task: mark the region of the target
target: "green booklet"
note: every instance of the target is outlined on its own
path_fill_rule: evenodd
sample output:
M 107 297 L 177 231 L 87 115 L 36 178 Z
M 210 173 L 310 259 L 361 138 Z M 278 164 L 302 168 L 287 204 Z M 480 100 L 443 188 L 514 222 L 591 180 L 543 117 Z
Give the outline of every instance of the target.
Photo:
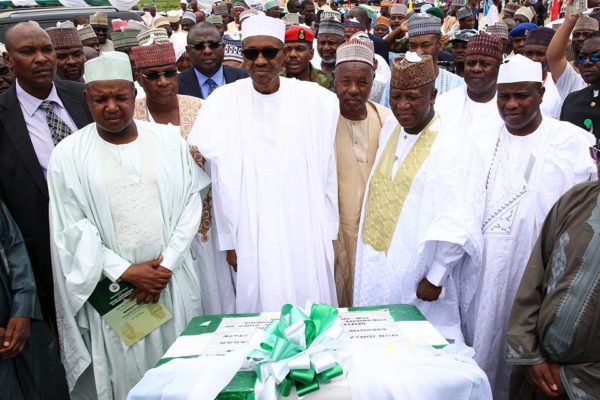
M 137 342 L 172 318 L 172 314 L 161 302 L 145 304 L 137 304 L 135 299 L 130 299 L 126 298 L 134 291 L 134 286 L 126 281 L 112 282 L 108 278 L 104 277 L 98 284 L 88 300 L 89 302 L 98 312 L 107 323 L 117 334 L 126 345 L 130 346 Z

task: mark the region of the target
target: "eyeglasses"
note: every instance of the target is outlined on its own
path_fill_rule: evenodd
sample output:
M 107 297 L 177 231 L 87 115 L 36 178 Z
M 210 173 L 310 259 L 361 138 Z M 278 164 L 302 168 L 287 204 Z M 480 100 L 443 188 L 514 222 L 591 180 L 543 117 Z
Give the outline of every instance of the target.
M 594 63 L 600 62 L 600 52 L 595 52 L 589 55 L 581 54 L 577 56 L 576 61 L 577 64 L 581 65 L 583 64 L 589 59 Z
M 160 72 L 152 71 L 147 74 L 141 74 L 143 77 L 151 81 L 152 81 L 156 80 L 160 78 L 160 76 L 164 76 L 166 78 L 172 78 L 176 76 L 177 76 L 177 70 L 175 69 L 171 69 Z
M 600 148 L 597 147 L 600 145 L 597 145 L 589 147 L 590 154 L 593 160 L 597 163 L 600 161 Z
M 221 42 L 201 42 L 190 46 L 193 48 L 197 51 L 203 51 L 205 47 L 207 47 L 213 50 L 215 50 L 221 47 L 223 43 Z
M 258 57 L 261 53 L 265 59 L 270 60 L 274 59 L 283 48 L 267 47 L 266 48 L 258 49 L 254 48 L 246 49 L 242 50 L 242 53 L 245 58 L 250 61 L 255 61 Z

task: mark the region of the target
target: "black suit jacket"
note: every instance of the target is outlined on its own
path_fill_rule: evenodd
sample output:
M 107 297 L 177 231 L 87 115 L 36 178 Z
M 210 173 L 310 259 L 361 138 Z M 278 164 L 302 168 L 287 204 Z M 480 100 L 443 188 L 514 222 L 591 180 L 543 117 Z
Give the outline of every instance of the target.
M 373 41 L 375 53 L 379 55 L 389 64 L 389 56 L 388 47 L 386 41 L 370 33 L 368 35 L 371 40 Z
M 187 70 L 179 74 L 179 89 L 178 93 L 181 95 L 186 95 L 201 98 L 203 98 L 198 80 L 194 71 L 194 67 Z M 244 78 L 248 77 L 246 70 L 223 65 L 223 72 L 226 84 L 228 84 Z
M 54 304 L 52 271 L 50 255 L 49 220 L 49 199 L 47 183 L 35 152 L 16 93 L 16 87 L 14 83 L 7 91 L 0 96 L 0 194 L 22 233 L 32 264 L 44 319 L 54 326 Z M 67 81 L 55 81 L 55 85 L 58 95 L 78 128 L 82 128 L 94 120 L 83 98 L 84 84 Z
M 561 111 L 560 120 L 567 121 L 588 131 L 591 129 L 585 125 L 584 121 L 588 119 L 592 122 L 593 132 L 596 138 L 600 138 L 600 96 L 595 98 L 594 95 L 593 88 L 589 87 L 570 93 L 565 99 Z M 591 103 L 595 103 L 593 108 Z

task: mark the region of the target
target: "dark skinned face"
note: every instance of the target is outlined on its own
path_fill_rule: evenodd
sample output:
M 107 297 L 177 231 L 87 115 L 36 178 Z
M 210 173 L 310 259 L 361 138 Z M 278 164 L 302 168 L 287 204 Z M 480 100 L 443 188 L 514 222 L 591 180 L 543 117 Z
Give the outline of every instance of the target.
M 273 7 L 265 11 L 265 14 L 270 17 L 275 18 L 279 18 L 280 14 L 280 12 L 279 7 Z
M 245 61 L 246 69 L 253 82 L 253 86 L 258 92 L 266 94 L 274 93 L 279 87 L 279 75 L 284 64 L 285 56 L 283 49 L 283 43 L 274 37 L 268 36 L 255 36 L 247 38 L 242 42 L 243 50 L 248 49 L 254 49 L 261 50 L 267 48 L 271 48 L 280 49 L 276 56 L 270 60 L 265 58 L 262 53 L 258 55 L 257 59 L 253 61 L 244 57 Z
M 14 74 L 6 64 L 3 57 L 0 57 L 0 94 L 6 91 L 11 86 L 14 81 Z
M 391 110 L 401 126 L 409 133 L 414 134 L 419 133 L 429 122 L 434 114 L 434 106 L 436 95 L 436 90 L 432 81 L 432 83 L 413 89 L 402 89 L 391 86 L 390 90 L 390 102 Z
M 313 57 L 314 53 L 312 46 L 306 43 L 286 43 L 284 50 L 285 58 L 284 64 L 286 71 L 286 76 L 292 77 L 297 76 L 309 69 L 310 61 Z
M 23 24 L 13 28 L 7 41 L 8 52 L 4 56 L 4 60 L 6 64 L 13 72 L 19 83 L 24 90 L 33 95 L 39 94 L 45 98 L 51 89 L 57 66 L 56 54 L 49 37 L 46 32 L 39 28 L 34 27 L 30 24 Z M 10 39 L 10 47 L 8 45 Z
M 466 48 L 467 48 L 467 44 L 466 42 L 458 41 L 454 41 L 450 44 L 452 45 L 451 52 L 454 58 L 454 62 L 457 64 L 462 64 L 464 63 Z
M 435 64 L 438 58 L 438 53 L 441 49 L 442 44 L 440 40 L 440 35 L 430 34 L 428 35 L 422 35 L 411 37 L 409 37 L 409 51 L 415 52 L 421 55 L 431 55 Z
M 600 86 L 600 62 L 596 63 L 592 62 L 588 56 L 594 53 L 600 52 L 600 38 L 591 38 L 585 42 L 581 50 L 580 55 L 586 56 L 588 57 L 584 63 L 578 65 L 580 73 L 582 77 L 587 84 L 591 85 L 596 88 Z
M 82 41 L 82 45 L 86 47 L 90 47 L 92 48 L 98 52 L 100 52 L 100 44 L 97 38 L 93 37 Z
M 95 25 L 91 25 L 97 37 L 100 44 L 102 45 L 106 43 L 108 32 L 108 28 L 104 26 Z
M 475 20 L 474 17 L 470 16 L 471 17 L 462 18 L 464 19 L 459 20 L 459 29 L 474 29 L 475 24 Z
M 465 57 L 464 66 L 464 77 L 468 92 L 476 97 L 489 95 L 492 99 L 496 88 L 496 84 L 500 62 L 492 57 L 480 55 L 470 55 Z
M 397 14 L 395 15 L 391 15 L 390 18 L 390 26 L 391 30 L 393 30 L 399 27 L 407 18 L 407 17 L 401 14 Z
M 330 64 L 335 63 L 336 55 L 337 48 L 344 42 L 344 38 L 338 35 L 332 34 L 319 34 L 317 42 L 317 50 L 321 58 L 326 64 Z
M 516 83 L 497 84 L 497 103 L 499 112 L 506 125 L 507 129 L 513 134 L 518 135 L 525 135 L 534 132 L 541 122 L 541 114 L 540 107 L 545 89 L 539 83 L 531 82 L 516 82 Z
M 577 30 L 572 32 L 572 48 L 575 54 L 577 55 L 581 51 L 583 44 L 587 38 L 593 31 L 587 30 Z
M 188 36 L 188 41 L 187 52 L 195 68 L 203 74 L 210 77 L 214 75 L 221 66 L 224 58 L 224 46 L 222 42 L 221 36 L 217 30 L 211 29 L 199 29 L 193 31 Z M 206 45 L 209 43 L 221 43 L 221 46 L 217 49 L 212 49 Z M 202 49 L 197 51 L 194 46 L 201 43 L 205 44 Z
M 301 13 L 305 18 L 305 24 L 309 26 L 315 21 L 315 8 L 314 4 L 310 3 L 309 3 L 302 9 Z
M 98 81 L 87 84 L 84 96 L 96 123 L 99 131 L 105 134 L 117 136 L 127 134 L 132 124 L 135 108 L 135 103 L 136 91 L 133 83 L 125 80 L 108 80 L 106 81 Z
M 300 8 L 300 1 L 298 0 L 290 0 L 287 4 L 288 11 L 291 13 L 298 13 Z
M 178 77 L 176 74 L 174 77 L 168 78 L 161 74 L 158 79 L 152 80 L 146 78 L 145 76 L 154 72 L 158 72 L 159 73 L 167 71 L 177 70 L 176 64 L 171 64 L 163 66 L 148 68 L 143 68 L 138 71 L 137 77 L 138 81 L 143 88 L 148 100 L 156 104 L 166 104 L 174 98 L 178 92 Z
M 194 22 L 188 19 L 185 19 L 181 20 L 181 29 L 184 31 L 188 32 L 194 24 Z
M 512 43 L 515 54 L 523 54 L 524 52 L 525 47 L 526 37 L 515 37 L 517 38 L 512 38 Z
M 523 55 L 528 58 L 534 61 L 541 63 L 544 75 L 544 77 L 548 71 L 549 73 L 549 68 L 547 60 L 546 53 L 548 46 L 540 45 L 533 45 L 529 44 L 525 46 Z
M 341 114 L 346 117 L 354 119 L 362 116 L 366 117 L 366 102 L 368 101 L 374 77 L 374 70 L 370 65 L 360 62 L 345 62 L 338 65 L 334 72 L 334 77 L 337 96 L 339 100 Z
M 57 75 L 63 79 L 74 81 L 78 81 L 82 77 L 85 60 L 84 52 L 82 47 L 75 48 L 56 50 L 57 64 Z
M 389 32 L 389 28 L 386 26 L 381 24 L 374 27 L 373 32 L 374 35 L 379 37 L 382 38 L 388 34 Z

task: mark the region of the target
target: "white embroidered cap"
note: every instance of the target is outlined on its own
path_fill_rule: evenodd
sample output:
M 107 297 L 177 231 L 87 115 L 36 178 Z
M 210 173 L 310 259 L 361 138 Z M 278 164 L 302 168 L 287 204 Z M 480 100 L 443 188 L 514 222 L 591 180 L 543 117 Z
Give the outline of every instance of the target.
M 269 17 L 263 14 L 261 15 L 251 16 L 244 21 L 242 32 L 242 40 L 255 36 L 270 36 L 280 40 L 283 44 L 285 41 L 285 23 L 279 19 Z
M 542 82 L 542 67 L 541 63 L 533 61 L 520 54 L 517 54 L 508 62 L 500 66 L 497 82 L 497 84 L 501 84 L 521 82 Z
M 87 61 L 84 65 L 84 79 L 87 84 L 95 81 L 112 80 L 125 80 L 133 82 L 133 78 L 132 74 L 130 61 L 129 57 L 126 53 L 118 51 L 103 52 L 99 57 Z

